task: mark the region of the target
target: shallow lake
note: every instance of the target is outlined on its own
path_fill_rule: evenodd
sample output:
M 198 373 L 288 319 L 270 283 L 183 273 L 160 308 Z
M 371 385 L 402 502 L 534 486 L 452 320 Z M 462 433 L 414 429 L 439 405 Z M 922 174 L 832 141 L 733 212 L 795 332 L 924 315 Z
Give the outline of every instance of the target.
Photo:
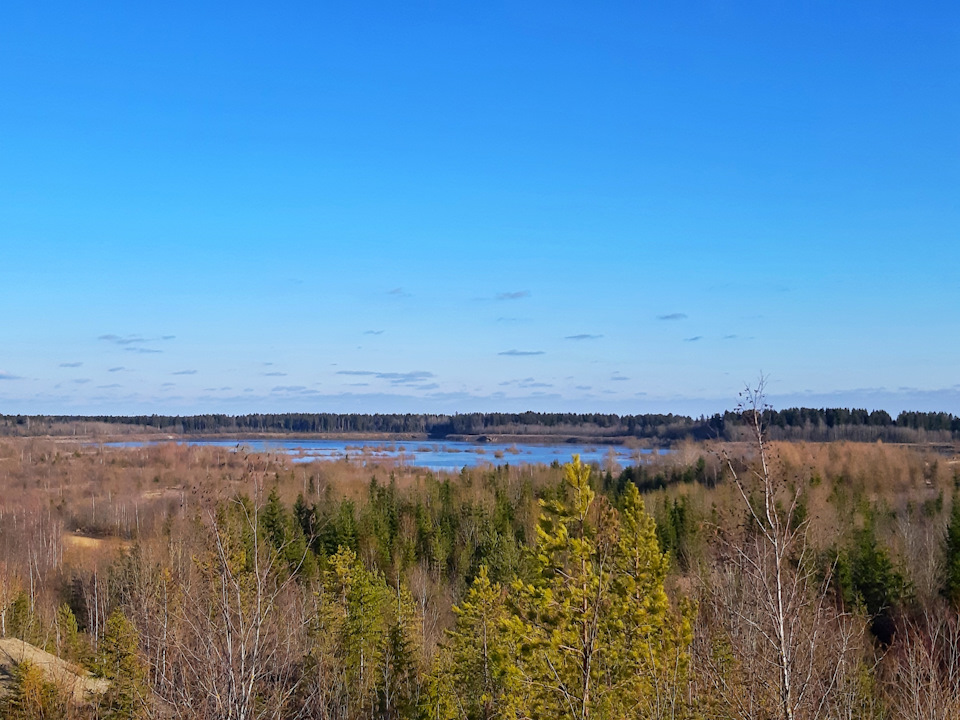
M 241 440 L 190 440 L 178 441 L 189 445 L 220 447 L 258 452 L 280 452 L 291 456 L 295 462 L 330 461 L 346 460 L 364 465 L 381 462 L 439 470 L 453 470 L 484 465 L 550 464 L 555 461 L 561 463 L 569 462 L 573 454 L 579 454 L 585 463 L 603 463 L 613 451 L 616 462 L 622 466 L 635 465 L 653 454 L 667 454 L 668 450 L 634 449 L 625 446 L 565 443 L 547 445 L 529 444 L 474 443 L 454 441 L 429 441 L 397 442 L 350 440 Z M 157 442 L 117 442 L 104 444 L 109 447 L 143 447 Z

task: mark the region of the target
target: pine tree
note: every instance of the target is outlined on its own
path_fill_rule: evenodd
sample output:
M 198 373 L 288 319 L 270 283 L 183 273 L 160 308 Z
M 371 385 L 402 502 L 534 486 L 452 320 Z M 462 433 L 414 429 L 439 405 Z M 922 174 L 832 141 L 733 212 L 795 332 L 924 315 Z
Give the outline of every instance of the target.
M 112 683 L 106 698 L 107 712 L 104 716 L 107 720 L 131 720 L 145 716 L 147 708 L 147 697 L 146 674 L 143 662 L 139 656 L 139 638 L 136 629 L 120 610 L 115 610 L 108 618 L 103 636 L 98 644 L 97 672 Z
M 614 565 L 614 594 L 616 601 L 612 606 L 610 620 L 614 628 L 609 641 L 613 656 L 619 660 L 619 667 L 611 668 L 614 677 L 619 676 L 618 684 L 623 690 L 621 707 L 632 715 L 642 710 L 642 717 L 676 716 L 689 662 L 688 648 L 692 640 L 692 607 L 682 602 L 677 612 L 672 611 L 664 587 L 668 566 L 668 556 L 660 550 L 655 520 L 646 513 L 644 503 L 636 486 L 631 483 L 626 487 L 623 499 Z
M 328 652 L 335 654 L 335 663 L 342 667 L 349 694 L 348 702 L 352 714 L 363 714 L 377 703 L 378 669 L 381 665 L 387 626 L 385 619 L 385 606 L 389 599 L 389 594 L 383 578 L 379 573 L 368 571 L 351 550 L 341 548 L 329 561 L 329 570 L 325 573 L 323 589 L 321 593 L 319 626 L 334 640 L 325 644 Z
M 517 648 L 508 675 L 511 691 L 507 704 L 508 715 L 523 717 L 560 717 L 573 719 L 634 717 L 643 714 L 663 689 L 648 677 L 669 659 L 678 668 L 689 639 L 689 623 L 672 615 L 662 586 L 668 563 L 658 547 L 654 522 L 647 516 L 635 487 L 627 492 L 623 514 L 619 514 L 602 499 L 597 500 L 590 484 L 590 469 L 576 456 L 565 468 L 566 501 L 546 502 L 537 533 L 537 576 L 533 583 L 514 582 L 514 614 L 504 623 L 511 642 Z
M 446 709 L 441 717 L 465 717 L 469 720 L 491 720 L 502 715 L 506 697 L 511 691 L 509 666 L 511 662 L 505 628 L 505 622 L 508 616 L 504 592 L 500 585 L 490 581 L 485 564 L 480 570 L 463 602 L 453 608 L 457 618 L 456 628 L 449 633 L 450 641 L 439 666 L 435 668 L 430 708 L 434 709 L 443 695 L 447 695 Z
M 48 680 L 40 667 L 27 659 L 13 667 L 12 682 L 6 694 L 0 701 L 0 716 L 7 720 L 51 720 L 65 718 L 68 704 L 64 693 L 53 683 Z

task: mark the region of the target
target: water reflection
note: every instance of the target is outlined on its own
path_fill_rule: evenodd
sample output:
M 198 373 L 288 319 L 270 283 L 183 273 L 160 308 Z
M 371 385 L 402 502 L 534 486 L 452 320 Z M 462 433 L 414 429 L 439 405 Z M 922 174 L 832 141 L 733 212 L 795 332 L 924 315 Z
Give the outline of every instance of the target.
M 434 441 L 388 442 L 345 440 L 252 440 L 198 440 L 178 441 L 187 445 L 220 447 L 258 452 L 277 452 L 292 456 L 294 462 L 335 461 L 345 460 L 364 464 L 388 462 L 392 464 L 427 468 L 433 470 L 453 470 L 484 465 L 567 463 L 573 454 L 579 454 L 584 462 L 601 464 L 612 461 L 623 467 L 639 464 L 646 455 L 669 453 L 667 449 L 631 448 L 621 445 L 606 445 L 567 443 L 545 445 L 516 443 L 471 443 L 459 441 Z M 152 442 L 117 442 L 104 444 L 113 447 L 141 447 L 159 443 Z

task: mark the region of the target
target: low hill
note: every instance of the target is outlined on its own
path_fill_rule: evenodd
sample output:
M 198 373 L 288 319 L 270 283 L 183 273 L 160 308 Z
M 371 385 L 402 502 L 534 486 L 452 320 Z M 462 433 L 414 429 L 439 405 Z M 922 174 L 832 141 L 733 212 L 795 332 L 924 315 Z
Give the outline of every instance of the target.
M 92 696 L 105 693 L 109 686 L 108 680 L 95 678 L 87 671 L 37 647 L 18 639 L 3 637 L 0 641 L 0 697 L 5 696 L 12 687 L 15 666 L 25 661 L 29 661 L 41 670 L 48 680 L 71 694 L 75 702 L 82 702 Z

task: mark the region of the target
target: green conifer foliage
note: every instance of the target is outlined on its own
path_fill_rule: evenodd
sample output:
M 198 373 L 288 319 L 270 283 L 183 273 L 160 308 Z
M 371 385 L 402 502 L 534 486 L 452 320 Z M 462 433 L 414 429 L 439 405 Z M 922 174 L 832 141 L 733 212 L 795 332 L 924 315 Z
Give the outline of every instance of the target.
M 71 608 L 66 602 L 58 607 L 55 620 L 56 644 L 56 654 L 61 658 L 81 664 L 85 664 L 88 659 L 88 649 L 85 642 L 79 632 L 77 620 Z
M 655 521 L 646 513 L 644 503 L 636 486 L 631 484 L 626 488 L 620 519 L 617 547 L 613 562 L 614 580 L 610 619 L 611 633 L 608 643 L 612 659 L 609 677 L 618 677 L 624 698 L 632 698 L 636 703 L 634 712 L 643 709 L 642 715 L 662 716 L 650 711 L 676 705 L 688 664 L 687 648 L 692 640 L 692 610 L 685 604 L 678 613 L 673 613 L 663 585 L 668 571 L 668 556 L 660 551 Z M 628 704 L 619 711 L 631 711 Z
M 106 698 L 107 712 L 102 716 L 107 720 L 130 720 L 146 716 L 148 691 L 146 685 L 146 674 L 144 665 L 139 655 L 139 638 L 135 627 L 119 610 L 115 610 L 108 618 L 103 636 L 99 642 L 97 661 L 97 672 L 112 683 Z
M 838 579 L 844 601 L 848 603 L 860 603 L 871 618 L 870 628 L 876 638 L 884 644 L 892 642 L 894 631 L 893 613 L 909 592 L 907 581 L 894 564 L 886 547 L 878 540 L 874 520 L 869 516 L 864 527 L 856 532 L 848 549 L 840 555 L 837 565 Z
M 387 630 L 382 637 L 381 644 L 378 688 L 380 715 L 385 720 L 415 717 L 420 698 L 420 660 L 422 653 L 422 643 L 413 600 L 409 592 L 403 585 L 398 583 L 386 609 Z
M 12 681 L 8 694 L 0 700 L 0 716 L 7 720 L 59 720 L 67 717 L 68 704 L 64 693 L 53 683 L 46 678 L 41 668 L 27 659 L 14 667 Z
M 287 510 L 280 499 L 277 489 L 275 487 L 268 496 L 268 500 L 259 516 L 261 529 L 275 551 L 279 554 L 288 573 L 304 580 L 313 579 L 317 573 L 317 564 L 315 556 L 310 549 L 297 515 L 298 511 L 301 517 L 304 511 L 302 503 L 292 514 Z
M 387 631 L 384 612 L 385 605 L 389 600 L 389 593 L 383 578 L 379 573 L 369 571 L 351 550 L 341 548 L 329 561 L 329 568 L 325 574 L 320 597 L 318 625 L 322 647 L 317 651 L 327 657 L 332 656 L 343 672 L 348 695 L 347 702 L 351 714 L 366 714 L 377 704 L 378 670 L 381 666 L 384 637 Z
M 18 638 L 28 642 L 35 642 L 38 629 L 38 624 L 30 603 L 30 599 L 26 592 L 21 590 L 14 598 L 7 611 L 7 631 L 10 636 Z
M 944 593 L 950 602 L 956 607 L 960 607 L 960 493 L 955 493 L 953 498 L 951 514 L 945 542 L 945 566 Z
M 647 516 L 636 488 L 628 489 L 623 512 L 619 514 L 602 499 L 597 500 L 590 484 L 590 469 L 576 457 L 565 468 L 566 499 L 545 503 L 537 535 L 537 577 L 530 583 L 514 582 L 514 614 L 504 623 L 511 642 L 517 648 L 508 682 L 514 689 L 505 705 L 508 716 L 566 718 L 570 719 L 644 717 L 652 703 L 667 702 L 666 693 L 675 701 L 679 694 L 654 679 L 663 668 L 685 668 L 685 648 L 689 641 L 689 623 L 672 613 L 662 586 L 668 564 L 658 545 L 653 521 Z M 681 671 L 673 673 L 674 682 L 682 682 Z
M 507 698 L 512 692 L 510 667 L 512 662 L 506 629 L 507 610 L 505 593 L 500 585 L 490 581 L 486 566 L 482 566 L 463 602 L 453 609 L 457 616 L 456 628 L 450 632 L 450 643 L 440 658 L 434 672 L 433 693 L 429 707 L 428 717 L 463 718 L 470 720 L 489 720 L 502 716 Z M 445 698 L 446 702 L 441 710 L 437 708 Z

